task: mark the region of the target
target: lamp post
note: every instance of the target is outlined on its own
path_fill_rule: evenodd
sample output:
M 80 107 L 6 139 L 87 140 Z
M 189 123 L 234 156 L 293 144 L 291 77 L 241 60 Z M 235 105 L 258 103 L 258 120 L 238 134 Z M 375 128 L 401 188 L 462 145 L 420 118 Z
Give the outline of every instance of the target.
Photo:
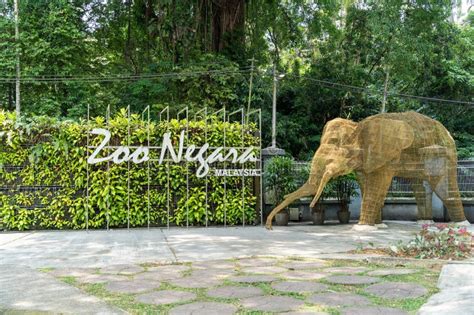
M 262 168 L 265 169 L 266 162 L 274 157 L 280 156 L 284 156 L 286 152 L 282 149 L 276 147 L 276 116 L 277 115 L 276 108 L 277 81 L 285 76 L 281 74 L 277 76 L 275 66 L 274 64 L 273 69 L 273 88 L 272 111 L 272 138 L 270 146 L 262 150 Z M 263 217 L 264 220 L 268 214 L 266 207 L 267 203 L 264 193 L 262 200 L 262 209 L 265 214 Z M 265 177 L 265 172 L 263 174 Z

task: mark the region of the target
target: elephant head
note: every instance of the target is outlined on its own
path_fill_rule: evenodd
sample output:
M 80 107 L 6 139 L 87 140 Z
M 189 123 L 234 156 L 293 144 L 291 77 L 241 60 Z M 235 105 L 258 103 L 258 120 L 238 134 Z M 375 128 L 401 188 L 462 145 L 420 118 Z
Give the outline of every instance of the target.
M 355 170 L 365 173 L 370 173 L 399 159 L 402 151 L 412 144 L 414 137 L 412 128 L 405 122 L 399 120 L 383 118 L 373 116 L 359 123 L 339 118 L 329 121 L 324 127 L 320 145 L 312 159 L 309 179 L 301 188 L 286 196 L 284 201 L 271 212 L 267 219 L 266 227 L 271 229 L 271 222 L 274 216 L 296 199 L 310 195 L 314 195 L 310 208 L 315 206 L 325 186 L 331 178 L 343 175 Z
M 357 127 L 357 123 L 344 119 L 337 118 L 328 122 L 323 129 L 320 145 L 313 158 L 311 164 L 310 176 L 307 183 L 315 189 L 313 193 L 316 194 L 310 207 L 314 207 L 328 181 L 332 178 L 349 173 L 360 163 L 360 150 L 354 144 L 354 137 Z

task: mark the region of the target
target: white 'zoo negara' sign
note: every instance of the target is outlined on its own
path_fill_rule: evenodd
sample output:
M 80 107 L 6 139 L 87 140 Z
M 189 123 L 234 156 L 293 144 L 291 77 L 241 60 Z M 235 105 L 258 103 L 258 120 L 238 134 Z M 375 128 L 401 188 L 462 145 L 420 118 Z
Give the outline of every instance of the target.
M 231 164 L 243 164 L 249 162 L 257 162 L 259 159 L 254 155 L 255 147 L 249 147 L 243 148 L 243 152 L 239 154 L 237 148 L 231 147 L 225 149 L 228 153 L 224 153 L 224 147 L 213 148 L 211 152 L 209 152 L 210 145 L 207 143 L 198 148 L 192 144 L 185 148 L 184 143 L 185 137 L 184 130 L 180 133 L 178 151 L 175 151 L 171 139 L 171 133 L 165 133 L 163 136 L 162 146 L 156 149 L 162 150 L 157 163 L 162 164 L 168 152 L 174 163 L 179 163 L 183 160 L 187 162 L 197 162 L 199 166 L 196 171 L 196 176 L 199 178 L 206 176 L 209 172 L 209 166 L 214 163 L 219 162 L 227 162 Z M 103 136 L 102 142 L 97 146 L 87 161 L 90 164 L 95 164 L 103 162 L 110 161 L 117 164 L 130 161 L 137 164 L 146 162 L 150 160 L 149 154 L 150 148 L 146 146 L 131 147 L 125 146 L 112 147 L 116 150 L 111 154 L 104 157 L 100 157 L 102 150 L 113 148 L 108 145 L 111 138 L 111 134 L 108 130 L 100 128 L 95 128 L 89 133 Z M 260 170 L 256 169 L 225 169 L 221 170 L 215 169 L 215 176 L 260 176 Z

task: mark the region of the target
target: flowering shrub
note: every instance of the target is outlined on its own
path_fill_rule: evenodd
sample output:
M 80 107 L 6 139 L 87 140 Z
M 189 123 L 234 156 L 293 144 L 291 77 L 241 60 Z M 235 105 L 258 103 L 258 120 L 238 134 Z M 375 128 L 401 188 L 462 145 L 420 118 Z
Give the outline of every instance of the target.
M 422 226 L 422 230 L 415 236 L 415 239 L 406 244 L 399 243 L 396 245 L 390 247 L 391 254 L 397 256 L 406 256 L 424 259 L 430 258 L 451 259 L 461 259 L 469 257 L 471 255 L 473 235 L 467 231 L 467 227 L 457 227 L 447 224 L 436 224 L 432 226 L 426 224 Z

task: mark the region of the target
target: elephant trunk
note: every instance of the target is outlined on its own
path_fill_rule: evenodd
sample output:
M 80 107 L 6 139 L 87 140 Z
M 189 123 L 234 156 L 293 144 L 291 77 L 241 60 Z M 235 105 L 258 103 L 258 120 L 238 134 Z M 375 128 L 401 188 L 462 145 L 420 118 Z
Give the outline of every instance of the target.
M 315 187 L 317 187 L 315 195 L 310 205 L 310 208 L 314 208 L 320 197 L 322 193 L 324 188 L 329 181 L 332 177 L 331 173 L 325 172 L 319 177 L 315 178 L 316 180 L 314 183 Z
M 311 173 L 308 181 L 312 186 L 316 188 L 315 190 L 315 194 L 310 206 L 312 209 L 316 205 L 326 185 L 332 177 L 331 173 L 328 169 L 327 164 L 325 160 L 321 158 L 322 159 L 315 160 L 318 162 L 313 161 L 313 164 L 311 168 Z

